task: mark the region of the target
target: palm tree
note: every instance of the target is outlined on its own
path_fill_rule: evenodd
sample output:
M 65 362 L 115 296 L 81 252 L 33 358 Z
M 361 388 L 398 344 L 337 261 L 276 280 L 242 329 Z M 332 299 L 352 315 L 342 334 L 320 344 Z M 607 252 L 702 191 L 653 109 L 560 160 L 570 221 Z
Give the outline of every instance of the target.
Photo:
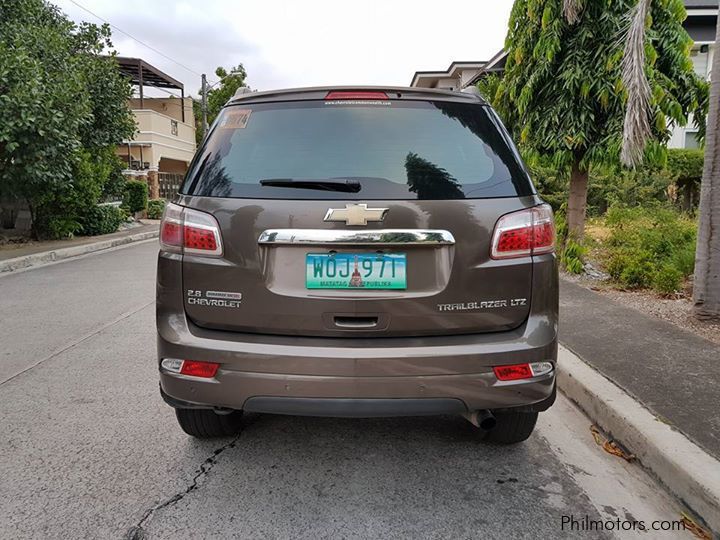
M 699 209 L 699 221 L 693 295 L 695 317 L 703 320 L 720 319 L 720 55 L 718 50 L 713 59 L 710 95 L 710 107 L 707 125 L 704 168 Z M 624 123 L 621 159 L 625 166 L 634 167 L 642 162 L 645 146 L 651 136 L 650 117 L 650 90 L 645 71 L 645 23 L 650 7 L 650 0 L 639 0 L 628 15 L 623 62 L 623 82 L 628 94 Z M 563 12 L 568 23 L 573 24 L 578 21 L 585 0 L 564 0 Z M 720 24 L 716 32 L 716 44 L 720 42 Z
M 699 219 L 693 295 L 695 316 L 702 320 L 720 319 L 720 55 L 720 51 L 715 50 L 711 76 L 710 103 L 706 138 L 704 166 L 699 207 Z M 720 24 L 717 29 L 716 44 L 720 43 Z
M 622 75 L 623 83 L 628 95 L 625 114 L 621 160 L 625 166 L 634 168 L 642 163 L 646 144 L 653 134 L 650 124 L 650 87 L 645 71 L 645 40 L 646 22 L 651 0 L 639 0 L 629 13 L 624 38 L 625 44 L 622 67 Z M 563 14 L 568 23 L 572 25 L 579 21 L 585 0 L 563 0 Z

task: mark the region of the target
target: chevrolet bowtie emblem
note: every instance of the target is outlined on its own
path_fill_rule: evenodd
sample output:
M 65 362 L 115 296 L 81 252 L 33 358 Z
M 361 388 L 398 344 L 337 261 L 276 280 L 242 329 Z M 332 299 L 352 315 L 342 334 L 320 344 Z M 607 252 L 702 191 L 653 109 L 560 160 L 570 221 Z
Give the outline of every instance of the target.
M 350 226 L 358 226 L 367 225 L 367 223 L 373 221 L 375 222 L 382 221 L 388 211 L 388 208 L 368 208 L 366 204 L 346 204 L 345 209 L 337 209 L 329 208 L 324 218 L 324 221 L 338 222 L 343 221 Z

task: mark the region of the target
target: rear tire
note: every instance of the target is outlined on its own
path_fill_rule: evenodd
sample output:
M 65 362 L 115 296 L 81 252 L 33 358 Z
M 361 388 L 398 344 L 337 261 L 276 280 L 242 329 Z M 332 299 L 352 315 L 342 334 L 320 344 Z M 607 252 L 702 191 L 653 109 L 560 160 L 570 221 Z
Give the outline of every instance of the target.
M 494 429 L 490 430 L 485 437 L 486 441 L 497 444 L 515 444 L 527 440 L 534 430 L 538 416 L 538 412 L 521 412 L 503 411 L 494 413 L 497 423 Z
M 185 433 L 191 436 L 202 439 L 232 436 L 238 434 L 241 430 L 242 411 L 235 411 L 229 414 L 216 414 L 213 410 L 207 409 L 189 409 L 177 408 L 175 410 L 177 419 L 180 426 Z

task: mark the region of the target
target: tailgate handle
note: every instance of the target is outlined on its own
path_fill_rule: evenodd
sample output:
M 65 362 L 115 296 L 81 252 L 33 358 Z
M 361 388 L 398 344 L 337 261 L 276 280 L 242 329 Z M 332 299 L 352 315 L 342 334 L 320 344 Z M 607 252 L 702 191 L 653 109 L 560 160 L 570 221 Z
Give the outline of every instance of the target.
M 378 317 L 364 317 L 342 316 L 335 316 L 334 321 L 336 326 L 344 328 L 361 329 L 373 328 L 377 326 L 378 322 Z

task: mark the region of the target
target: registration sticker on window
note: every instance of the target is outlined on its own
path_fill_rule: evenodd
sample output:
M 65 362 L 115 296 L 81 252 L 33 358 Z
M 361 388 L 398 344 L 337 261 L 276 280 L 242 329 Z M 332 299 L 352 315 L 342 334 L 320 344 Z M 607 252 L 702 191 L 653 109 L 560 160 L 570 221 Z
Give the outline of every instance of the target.
M 229 108 L 220 120 L 218 127 L 222 129 L 245 129 L 249 120 L 252 110 L 248 109 L 235 109 Z

